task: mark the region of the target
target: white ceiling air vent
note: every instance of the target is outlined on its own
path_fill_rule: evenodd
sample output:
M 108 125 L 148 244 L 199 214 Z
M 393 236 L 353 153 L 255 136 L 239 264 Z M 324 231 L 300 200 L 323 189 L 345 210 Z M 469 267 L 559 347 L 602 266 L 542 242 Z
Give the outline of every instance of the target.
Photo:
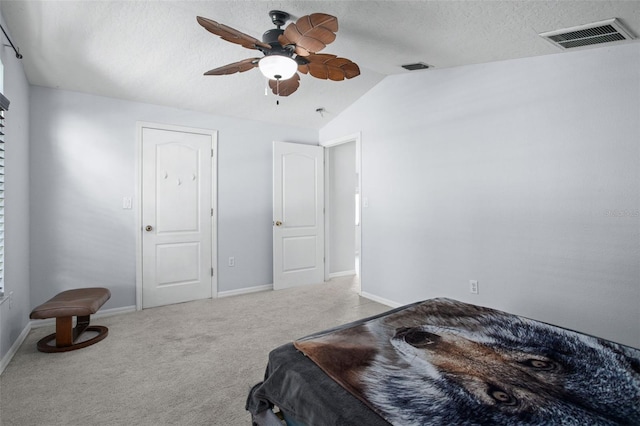
M 539 35 L 556 46 L 566 49 L 595 45 L 626 40 L 631 40 L 635 38 L 616 18 L 606 20 L 565 29 L 541 33 Z

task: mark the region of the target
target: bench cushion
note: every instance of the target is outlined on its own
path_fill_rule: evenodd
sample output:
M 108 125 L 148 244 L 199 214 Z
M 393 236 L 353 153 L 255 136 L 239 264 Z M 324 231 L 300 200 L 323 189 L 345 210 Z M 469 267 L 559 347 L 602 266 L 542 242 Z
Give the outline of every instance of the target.
M 105 288 L 84 288 L 69 290 L 60 293 L 48 301 L 35 308 L 30 315 L 30 319 L 40 319 L 64 317 L 77 316 L 85 316 L 93 314 L 110 298 L 111 294 L 110 290 Z

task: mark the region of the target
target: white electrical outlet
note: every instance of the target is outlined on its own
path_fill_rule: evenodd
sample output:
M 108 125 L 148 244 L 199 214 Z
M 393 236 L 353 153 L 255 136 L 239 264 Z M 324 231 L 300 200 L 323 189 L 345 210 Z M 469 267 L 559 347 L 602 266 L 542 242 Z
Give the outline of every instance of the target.
M 475 294 L 479 294 L 478 281 L 476 280 L 471 280 L 469 281 L 470 287 L 470 293 Z
M 229 257 L 228 260 L 228 266 L 230 267 L 234 267 L 235 265 L 235 258 L 233 257 Z

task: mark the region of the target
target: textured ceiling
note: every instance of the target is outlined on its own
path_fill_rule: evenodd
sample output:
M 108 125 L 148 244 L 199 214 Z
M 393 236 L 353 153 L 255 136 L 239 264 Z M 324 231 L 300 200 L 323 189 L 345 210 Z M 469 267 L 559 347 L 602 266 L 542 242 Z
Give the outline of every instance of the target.
M 1 0 L 0 7 L 14 43 L 20 48 L 28 80 L 32 84 L 242 118 L 313 128 L 320 128 L 388 75 L 408 72 L 400 65 L 416 62 L 424 62 L 442 68 L 548 54 L 560 54 L 560 50 L 539 37 L 537 33 L 618 17 L 636 36 L 640 34 L 640 1 L 630 1 L 358 1 L 31 1 Z M 295 18 L 315 12 L 324 12 L 338 17 L 340 27 L 335 41 L 322 51 L 351 59 L 360 66 L 361 75 L 351 80 L 333 82 L 302 75 L 300 89 L 276 105 L 275 95 L 265 96 L 265 80 L 257 69 L 228 76 L 203 76 L 204 71 L 250 57 L 261 56 L 260 52 L 229 43 L 206 31 L 195 21 L 198 15 L 218 21 L 257 38 L 273 27 L 267 12 L 273 9 L 285 10 Z M 323 117 L 316 111 L 317 107 L 326 109 Z

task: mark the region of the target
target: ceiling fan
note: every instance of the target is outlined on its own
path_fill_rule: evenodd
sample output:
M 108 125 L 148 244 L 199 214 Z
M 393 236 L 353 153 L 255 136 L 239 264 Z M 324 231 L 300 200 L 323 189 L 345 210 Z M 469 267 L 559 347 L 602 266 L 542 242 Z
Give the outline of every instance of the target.
M 290 23 L 284 30 L 280 28 L 291 18 L 288 13 L 273 9 L 269 14 L 276 29 L 267 30 L 263 35 L 262 41 L 225 25 L 203 17 L 197 16 L 198 23 L 208 31 L 227 41 L 238 44 L 246 48 L 261 51 L 264 56 L 247 59 L 210 70 L 203 75 L 224 75 L 242 72 L 258 67 L 265 77 L 269 79 L 269 87 L 276 96 L 287 96 L 296 91 L 300 84 L 299 72 L 321 79 L 339 81 L 356 77 L 361 73 L 357 64 L 346 58 L 341 58 L 331 54 L 317 53 L 335 40 L 338 29 L 337 17 L 322 13 L 315 13 L 301 17 L 294 23 Z

